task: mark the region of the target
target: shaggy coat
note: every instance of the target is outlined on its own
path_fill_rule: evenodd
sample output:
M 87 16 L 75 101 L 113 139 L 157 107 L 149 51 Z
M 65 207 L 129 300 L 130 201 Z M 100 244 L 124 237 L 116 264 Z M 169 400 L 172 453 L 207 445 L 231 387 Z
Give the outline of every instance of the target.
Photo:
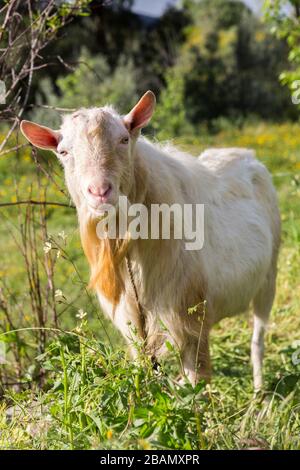
M 136 333 L 144 339 L 145 347 L 149 354 L 157 356 L 164 351 L 166 337 L 179 348 L 185 374 L 195 384 L 201 376 L 209 380 L 210 372 L 209 349 L 209 332 L 213 324 L 224 318 L 246 311 L 252 302 L 254 310 L 254 328 L 251 350 L 254 372 L 254 385 L 256 390 L 262 386 L 263 335 L 274 298 L 277 258 L 280 241 L 280 219 L 276 195 L 270 175 L 251 150 L 237 148 L 209 149 L 196 158 L 169 145 L 163 146 L 140 136 L 140 129 L 147 124 L 153 113 L 155 100 L 152 92 L 148 92 L 126 117 L 121 117 L 112 107 L 84 109 L 65 117 L 61 128 L 58 132 L 23 120 L 22 132 L 34 145 L 54 150 L 64 165 L 67 185 L 78 212 L 82 244 L 91 268 L 91 285 L 96 291 L 102 308 L 130 344 L 136 343 Z M 156 240 L 147 239 L 99 240 L 96 234 L 96 225 L 101 213 L 102 200 L 116 205 L 118 195 L 127 195 L 129 204 L 142 203 L 150 210 L 152 204 L 204 204 L 204 247 L 197 251 L 186 250 L 184 239 Z M 143 314 L 142 320 L 126 263 L 130 259 L 134 283 Z

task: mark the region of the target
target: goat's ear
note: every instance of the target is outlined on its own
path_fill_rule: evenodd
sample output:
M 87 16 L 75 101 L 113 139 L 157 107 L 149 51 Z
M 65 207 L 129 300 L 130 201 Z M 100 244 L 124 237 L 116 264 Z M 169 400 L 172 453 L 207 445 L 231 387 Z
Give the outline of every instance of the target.
M 30 143 L 39 148 L 49 150 L 56 151 L 60 138 L 60 132 L 56 131 L 44 126 L 39 125 L 35 123 L 29 121 L 23 120 L 21 123 L 20 127 L 23 134 Z
M 156 97 L 152 91 L 147 91 L 142 97 L 139 101 L 129 113 L 124 117 L 124 121 L 125 125 L 130 132 L 140 129 L 146 126 L 149 122 L 153 114 L 155 107 L 156 101 Z

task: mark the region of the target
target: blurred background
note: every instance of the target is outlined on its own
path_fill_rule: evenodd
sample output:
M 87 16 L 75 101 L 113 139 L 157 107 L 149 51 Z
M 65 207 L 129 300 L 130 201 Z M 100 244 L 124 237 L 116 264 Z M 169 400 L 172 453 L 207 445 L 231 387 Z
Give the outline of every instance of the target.
M 152 89 L 158 95 L 159 107 L 153 126 L 160 136 L 168 138 L 195 132 L 201 126 L 206 126 L 210 131 L 219 129 L 225 122 L 241 124 L 246 120 L 257 119 L 276 121 L 294 120 L 298 118 L 298 111 L 291 101 L 289 91 L 279 83 L 279 75 L 288 68 L 288 48 L 285 42 L 273 36 L 268 25 L 263 21 L 263 2 L 258 0 L 236 1 L 221 0 L 183 1 L 167 1 L 120 0 L 104 2 L 94 1 L 89 4 L 89 12 L 75 18 L 58 32 L 58 38 L 43 50 L 43 57 L 51 63 L 34 75 L 29 100 L 29 104 L 58 106 L 69 108 L 114 103 L 124 114 L 147 89 Z M 58 112 L 43 111 L 34 108 L 31 117 L 47 124 L 59 125 Z

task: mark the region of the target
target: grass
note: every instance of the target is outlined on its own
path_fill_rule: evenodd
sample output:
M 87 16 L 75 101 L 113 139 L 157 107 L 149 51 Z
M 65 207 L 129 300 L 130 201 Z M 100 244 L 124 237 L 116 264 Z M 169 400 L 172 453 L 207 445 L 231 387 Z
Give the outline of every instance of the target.
M 1 287 L 10 306 L 15 328 L 23 330 L 13 335 L 2 308 L 0 312 L 1 338 L 6 341 L 7 363 L 3 365 L 6 377 L 10 377 L 18 366 L 13 355 L 15 341 L 19 340 L 21 368 L 18 375 L 21 385 L 2 385 L 2 397 L 0 407 L 0 448 L 28 449 L 241 449 L 245 448 L 300 449 L 300 366 L 297 362 L 300 345 L 299 253 L 300 249 L 300 159 L 300 139 L 297 124 L 275 125 L 260 123 L 240 129 L 229 128 L 213 136 L 199 133 L 199 137 L 180 140 L 179 144 L 195 154 L 207 146 L 245 146 L 253 148 L 272 173 L 278 191 L 283 223 L 283 243 L 280 256 L 277 294 L 266 339 L 265 370 L 265 392 L 253 397 L 250 360 L 251 314 L 224 320 L 213 329 L 211 343 L 213 366 L 213 381 L 209 387 L 201 383 L 194 389 L 187 383 L 179 387 L 174 379 L 178 366 L 177 352 L 172 349 L 158 372 L 153 371 L 148 359 L 142 355 L 137 362 L 130 361 L 123 350 L 121 338 L 99 312 L 94 296 L 86 290 L 88 271 L 80 246 L 75 213 L 69 208 L 47 208 L 49 254 L 42 253 L 45 239 L 37 239 L 41 255 L 55 259 L 54 288 L 58 294 L 56 298 L 59 324 L 56 330 L 49 315 L 47 322 L 48 347 L 42 351 L 38 351 L 38 338 L 33 327 L 38 327 L 29 302 L 24 260 L 15 246 L 26 209 L 1 208 L 1 242 L 5 249 L 1 253 Z M 15 201 L 17 187 L 21 199 L 41 197 L 36 185 L 35 169 L 27 149 L 18 156 L 12 154 L 0 160 L 0 201 Z M 42 179 L 42 190 L 47 187 L 47 199 L 67 202 L 59 189 L 64 187 L 60 171 L 51 158 L 46 167 L 52 171 L 56 184 L 49 185 L 47 177 Z M 41 283 L 47 284 L 47 275 L 41 271 Z M 40 226 L 36 221 L 36 233 L 40 234 Z

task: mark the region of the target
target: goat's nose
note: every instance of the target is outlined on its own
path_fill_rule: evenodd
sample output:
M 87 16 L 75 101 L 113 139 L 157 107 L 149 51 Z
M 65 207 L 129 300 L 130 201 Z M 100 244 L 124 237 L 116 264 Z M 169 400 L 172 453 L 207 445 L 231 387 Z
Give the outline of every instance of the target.
M 112 188 L 111 184 L 107 182 L 106 182 L 99 185 L 89 185 L 88 190 L 89 194 L 96 197 L 102 198 L 108 195 Z

